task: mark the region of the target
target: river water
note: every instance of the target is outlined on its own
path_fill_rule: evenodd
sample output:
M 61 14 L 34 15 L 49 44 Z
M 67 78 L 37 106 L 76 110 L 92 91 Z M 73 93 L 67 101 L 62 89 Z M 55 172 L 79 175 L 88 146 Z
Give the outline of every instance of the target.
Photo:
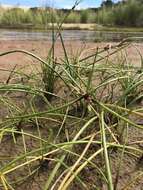
M 139 39 L 135 39 L 135 41 L 142 41 L 143 43 L 143 32 L 117 32 L 101 31 L 97 31 L 79 30 L 66 30 L 62 31 L 63 40 L 73 40 L 73 41 L 77 40 L 85 42 L 89 41 L 91 42 L 110 41 L 120 41 L 125 38 L 132 37 L 139 37 Z M 44 31 L 26 30 L 17 30 L 9 29 L 11 30 L 5 29 L 0 29 L 0 40 L 29 40 L 33 41 L 34 40 L 47 40 L 47 41 L 52 39 L 51 36 L 51 31 Z

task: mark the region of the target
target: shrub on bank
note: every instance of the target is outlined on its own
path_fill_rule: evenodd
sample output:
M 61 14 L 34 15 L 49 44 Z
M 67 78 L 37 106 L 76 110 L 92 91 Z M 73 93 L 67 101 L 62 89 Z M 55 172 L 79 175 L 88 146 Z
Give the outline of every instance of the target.
M 33 26 L 42 26 L 42 28 L 47 28 L 48 23 L 54 22 L 55 23 L 61 20 L 68 12 L 68 17 L 66 18 L 65 23 L 95 23 L 107 25 L 128 26 L 136 26 L 140 27 L 143 26 L 143 5 L 141 0 L 128 0 L 128 1 L 115 4 L 112 4 L 112 6 L 106 6 L 106 4 L 97 9 L 76 10 L 60 9 L 62 10 L 47 8 L 32 8 L 28 10 L 24 10 L 19 8 L 15 8 L 7 10 L 3 10 L 1 7 L 0 16 L 0 24 L 2 25 L 9 26 L 9 25 L 14 27 L 15 25 L 30 24 Z

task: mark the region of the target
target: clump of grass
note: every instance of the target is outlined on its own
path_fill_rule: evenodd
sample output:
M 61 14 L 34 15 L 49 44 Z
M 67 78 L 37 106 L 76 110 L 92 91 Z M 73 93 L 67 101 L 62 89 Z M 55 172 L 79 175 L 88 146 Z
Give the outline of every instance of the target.
M 0 85 L 1 97 L 1 104 L 5 105 L 8 109 L 7 116 L 1 120 L 1 143 L 4 143 L 6 139 L 18 146 L 18 140 L 22 143 L 23 150 L 19 157 L 16 153 L 14 158 L 8 156 L 9 162 L 5 165 L 1 159 L 3 166 L 1 169 L 1 180 L 3 188 L 8 189 L 16 188 L 17 184 L 26 183 L 28 179 L 31 180 L 35 177 L 37 172 L 41 175 L 46 171 L 51 170 L 51 175 L 47 175 L 47 179 L 43 180 L 45 189 L 66 189 L 77 184 L 87 190 L 89 184 L 83 180 L 82 173 L 86 168 L 91 167 L 93 171 L 97 171 L 99 177 L 97 181 L 92 183 L 92 187 L 101 188 L 103 184 L 107 184 L 108 189 L 113 189 L 113 186 L 117 186 L 119 178 L 121 166 L 117 169 L 118 174 L 114 183 L 111 167 L 115 160 L 109 157 L 110 152 L 114 147 L 118 151 L 123 149 L 123 155 L 120 162 L 123 162 L 124 155 L 130 154 L 138 158 L 142 153 L 142 149 L 129 145 L 127 141 L 125 146 L 119 137 L 123 135 L 124 128 L 126 124 L 135 129 L 142 130 L 142 126 L 130 119 L 130 115 L 137 117 L 142 117 L 142 110 L 137 111 L 131 106 L 134 98 L 130 102 L 130 107 L 127 107 L 127 99 L 129 94 L 133 94 L 133 90 L 142 84 L 142 73 L 138 74 L 137 69 L 124 63 L 115 67 L 109 57 L 124 48 L 124 44 L 115 46 L 118 49 L 108 51 L 106 47 L 101 50 L 97 49 L 94 53 L 81 59 L 69 59 L 67 52 L 61 35 L 60 37 L 65 54 L 65 60 L 58 64 L 56 64 L 50 54 L 46 62 L 32 53 L 21 50 L 16 50 L 0 54 L 2 56 L 12 53 L 20 52 L 29 55 L 38 60 L 42 63 L 43 81 L 44 86 L 42 91 L 37 84 L 37 78 L 33 88 L 30 84 L 12 84 L 8 83 Z M 50 103 L 44 112 L 37 112 L 35 105 L 27 103 L 24 99 L 22 107 L 19 103 L 17 107 L 9 95 L 15 91 L 27 92 L 28 102 L 32 102 L 34 95 L 42 96 L 44 95 Z M 66 88 L 71 91 L 68 97 L 58 97 L 59 101 L 56 100 L 56 106 L 51 98 L 54 94 L 54 84 L 57 77 L 64 82 Z M 11 179 L 13 171 L 17 176 L 19 169 L 28 172 L 25 176 L 16 180 L 12 183 Z M 27 149 L 31 140 L 35 141 L 35 148 Z M 76 114 L 76 111 L 70 111 L 78 104 L 77 110 L 83 114 Z M 72 159 L 76 164 L 70 165 L 67 159 Z M 13 70 L 10 73 L 10 79 L 17 72 Z M 61 183 L 53 182 L 55 178 L 60 179 Z M 36 132 L 33 134 L 29 132 L 29 127 Z M 2 92 L 11 92 L 4 96 Z M 97 148 L 93 151 L 92 149 L 93 145 Z M 143 91 L 138 88 L 138 93 Z M 26 175 L 32 177 L 27 179 Z M 97 165 L 93 162 L 97 160 Z M 120 125 L 122 122 L 122 128 Z M 83 151 L 81 147 L 84 147 Z
M 54 85 L 56 81 L 56 76 L 55 72 L 54 72 L 56 68 L 56 64 L 55 62 L 50 55 L 49 55 L 47 59 L 47 64 L 51 66 L 50 67 L 46 65 L 42 65 L 43 77 L 42 77 L 43 79 L 42 80 L 44 84 L 44 88 L 46 92 L 50 92 L 48 93 L 49 94 L 45 93 L 45 97 L 46 97 L 48 101 L 50 101 L 52 97 L 52 93 L 54 93 Z

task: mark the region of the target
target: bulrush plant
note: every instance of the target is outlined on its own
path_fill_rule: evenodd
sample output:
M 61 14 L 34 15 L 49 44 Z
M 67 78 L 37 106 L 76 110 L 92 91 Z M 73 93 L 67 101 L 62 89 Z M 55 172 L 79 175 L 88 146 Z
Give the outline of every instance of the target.
M 130 44 L 127 39 L 109 48 L 108 46 L 96 49 L 87 55 L 80 56 L 73 59 L 70 58 L 61 32 L 62 24 L 57 24 L 57 31 L 53 31 L 54 36 L 52 46 L 47 58 L 45 60 L 30 52 L 23 50 L 12 50 L 4 53 L 0 53 L 0 57 L 13 54 L 21 53 L 34 59 L 40 62 L 42 67 L 41 72 L 36 78 L 33 73 L 26 84 L 10 83 L 12 79 L 17 72 L 12 70 L 9 82 L 0 84 L 0 103 L 1 107 L 0 130 L 0 165 L 0 189 L 9 190 L 29 189 L 58 190 L 75 190 L 106 189 L 110 190 L 117 189 L 136 189 L 142 186 L 142 180 L 143 174 L 139 166 L 142 160 L 143 151 L 142 146 L 143 125 L 135 120 L 137 119 L 142 121 L 143 113 L 141 102 L 135 101 L 136 97 L 129 97 L 137 91 L 140 97 L 142 96 L 142 89 L 143 79 L 142 72 L 138 73 L 138 68 L 132 65 L 126 63 L 122 64 L 125 57 L 116 61 L 115 57 L 120 56 L 120 51 L 126 49 Z M 64 54 L 62 59 L 55 58 L 54 51 L 55 44 L 58 36 L 61 42 Z M 45 100 L 42 111 L 38 111 L 37 106 L 33 100 L 37 96 L 41 96 Z M 27 93 L 26 100 L 14 98 L 11 94 L 21 92 Z M 66 95 L 61 95 L 57 92 L 55 83 L 58 83 L 58 89 L 67 91 Z
M 56 77 L 55 72 L 54 72 L 56 68 L 56 64 L 52 57 L 51 56 L 49 52 L 49 55 L 47 59 L 47 64 L 51 66 L 51 67 L 46 66 L 48 65 L 42 65 L 42 79 L 44 87 L 45 90 L 45 94 L 44 95 L 47 99 L 49 102 L 52 98 L 52 93 L 54 93 L 54 85 L 56 81 Z M 48 93 L 46 93 L 46 92 L 50 92 Z

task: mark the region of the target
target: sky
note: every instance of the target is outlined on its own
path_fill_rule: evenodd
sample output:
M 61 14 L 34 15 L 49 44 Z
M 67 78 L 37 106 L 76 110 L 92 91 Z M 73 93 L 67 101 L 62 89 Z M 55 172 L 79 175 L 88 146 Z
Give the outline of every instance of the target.
M 74 4 L 76 0 L 0 0 L 0 4 L 15 5 L 26 6 L 30 7 L 41 6 L 46 4 L 50 6 L 52 6 L 56 8 L 71 8 Z M 99 7 L 102 1 L 103 0 L 81 0 L 83 1 L 79 4 L 78 8 L 82 8 L 95 7 Z M 118 0 L 114 0 L 115 3 Z

